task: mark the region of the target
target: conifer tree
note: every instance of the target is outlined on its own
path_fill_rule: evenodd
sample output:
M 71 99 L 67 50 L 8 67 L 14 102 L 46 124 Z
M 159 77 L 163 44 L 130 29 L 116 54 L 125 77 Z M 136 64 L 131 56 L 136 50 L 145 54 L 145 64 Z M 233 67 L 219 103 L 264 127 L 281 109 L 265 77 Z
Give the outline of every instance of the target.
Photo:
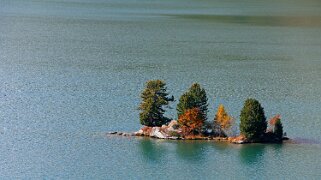
M 169 98 L 168 95 L 167 91 L 166 84 L 164 81 L 160 80 L 151 80 L 146 83 L 146 86 L 144 90 L 141 95 L 142 101 L 139 107 L 140 113 L 140 121 L 142 125 L 151 126 L 151 127 L 158 126 L 162 126 L 162 125 L 167 123 L 170 119 L 166 117 L 164 117 L 165 109 L 164 111 L 163 106 L 168 106 L 170 101 L 174 101 L 174 97 Z
M 247 99 L 244 104 L 244 106 L 241 112 L 240 119 L 241 123 L 240 124 L 240 128 L 241 134 L 243 134 L 246 138 L 251 139 L 257 139 L 261 138 L 264 134 L 266 130 L 267 126 L 266 117 L 265 118 L 264 110 L 259 102 L 255 99 Z
M 200 88 L 202 87 L 197 83 L 194 83 L 189 89 L 189 90 L 182 95 L 179 100 L 179 102 L 177 106 L 177 110 L 178 116 L 179 117 L 183 114 L 184 114 L 186 110 L 190 109 L 197 108 L 200 110 L 202 119 L 205 121 L 207 118 L 208 106 L 207 99 L 208 101 L 207 96 L 204 88 Z

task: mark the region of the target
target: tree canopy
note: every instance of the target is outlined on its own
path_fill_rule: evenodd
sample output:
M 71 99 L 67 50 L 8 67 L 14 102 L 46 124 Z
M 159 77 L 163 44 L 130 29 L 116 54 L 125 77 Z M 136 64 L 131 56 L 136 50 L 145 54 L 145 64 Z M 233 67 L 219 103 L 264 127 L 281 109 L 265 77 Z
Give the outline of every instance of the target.
M 233 119 L 232 117 L 228 115 L 223 105 L 221 103 L 218 108 L 217 112 L 214 119 L 214 126 L 216 130 L 216 131 L 220 131 L 218 132 L 221 136 L 222 130 L 225 131 L 231 128 Z
M 163 107 L 164 106 L 168 106 L 170 101 L 174 101 L 174 97 L 173 96 L 169 98 L 168 95 L 167 91 L 166 84 L 164 81 L 160 80 L 151 80 L 147 82 L 146 83 L 145 88 L 141 95 L 142 101 L 139 107 L 139 110 L 141 110 L 140 115 L 140 121 L 142 125 L 151 126 L 162 126 L 162 125 L 167 123 L 170 119 L 164 116 L 165 111 Z
M 180 97 L 178 105 L 177 104 L 177 109 L 178 117 L 179 117 L 186 112 L 185 111 L 189 109 L 198 108 L 201 114 L 201 116 L 204 121 L 207 119 L 208 106 L 207 99 L 208 101 L 207 96 L 204 88 L 200 88 L 202 87 L 197 83 L 194 83 L 188 90 L 187 92 L 186 92 Z
M 190 88 L 180 97 L 176 110 L 177 110 L 178 120 L 168 123 L 171 119 L 164 116 L 166 106 L 168 109 L 170 101 L 174 101 L 174 97 L 168 95 L 166 84 L 163 80 L 151 80 L 146 82 L 145 87 L 141 94 L 141 98 L 142 100 L 139 107 L 140 112 L 139 114 L 141 124 L 146 126 L 144 128 L 157 130 L 166 133 L 159 138 L 170 137 L 167 133 L 174 133 L 176 137 L 184 136 L 184 138 L 196 138 L 192 135 L 198 135 L 202 138 L 221 137 L 232 137 L 228 140 L 235 143 L 254 142 L 281 142 L 287 137 L 283 137 L 283 126 L 281 122 L 280 115 L 276 115 L 269 120 L 269 127 L 267 130 L 267 123 L 263 107 L 261 105 L 257 99 L 250 98 L 245 101 L 240 115 L 240 136 L 235 137 L 236 132 L 234 119 L 228 114 L 224 106 L 221 103 L 218 108 L 213 122 L 206 121 L 207 119 L 208 107 L 207 96 L 204 88 L 203 88 L 197 83 L 192 84 Z M 156 126 L 158 127 L 162 126 L 162 128 L 151 128 Z M 143 129 L 144 134 L 150 134 L 148 131 L 145 133 Z
M 264 112 L 264 110 L 260 103 L 255 99 L 250 98 L 245 101 L 243 108 L 241 112 L 240 119 L 241 123 L 240 124 L 240 128 L 241 134 L 243 134 L 246 138 L 253 139 L 257 139 L 261 138 L 264 134 L 266 130 L 267 126 L 266 118 Z
M 194 108 L 186 110 L 184 114 L 180 115 L 179 120 L 178 118 L 178 123 L 182 129 L 184 134 L 187 135 L 192 133 L 193 134 L 200 133 L 204 122 L 202 118 L 203 118 L 200 109 L 196 108 Z
M 276 122 L 274 126 L 274 133 L 276 137 L 280 140 L 282 140 L 283 134 L 283 126 L 281 122 L 281 119 L 277 119 L 279 120 L 276 120 Z

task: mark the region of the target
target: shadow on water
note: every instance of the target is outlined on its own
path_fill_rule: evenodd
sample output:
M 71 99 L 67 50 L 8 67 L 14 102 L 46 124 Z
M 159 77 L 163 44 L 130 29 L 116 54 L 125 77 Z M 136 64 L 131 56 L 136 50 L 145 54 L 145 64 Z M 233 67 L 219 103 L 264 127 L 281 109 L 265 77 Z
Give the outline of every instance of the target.
M 177 17 L 178 18 L 191 19 L 209 22 L 232 23 L 245 24 L 261 26 L 304 26 L 308 27 L 310 26 L 314 27 L 318 27 L 321 26 L 321 17 L 319 16 L 262 16 L 240 15 L 224 15 L 204 14 L 168 14 L 167 16 Z
M 139 140 L 139 147 L 141 151 L 142 156 L 146 159 L 152 161 L 160 161 L 164 155 L 166 150 L 161 145 L 161 144 L 156 143 L 159 141 L 154 141 L 148 138 L 143 138 Z
M 196 141 L 166 141 L 155 139 L 146 138 L 142 138 L 140 139 L 139 140 L 139 148 L 141 153 L 143 157 L 144 158 L 150 161 L 154 161 L 157 162 L 162 160 L 166 155 L 167 151 L 169 147 L 170 146 L 174 147 L 176 153 L 178 157 L 184 160 L 192 161 L 197 162 L 195 161 L 200 161 L 204 159 L 204 152 L 206 148 L 209 144 L 208 142 Z
M 265 144 L 246 144 L 242 145 L 238 145 L 240 146 L 239 155 L 240 158 L 242 163 L 249 165 L 255 164 L 261 161 L 264 155 L 265 151 Z
M 284 145 L 285 144 L 282 143 L 278 144 L 273 144 L 269 145 L 273 148 L 273 151 L 274 149 L 276 153 L 280 153 Z
M 211 147 L 214 148 L 216 148 L 214 149 L 222 152 L 226 152 L 224 151 L 231 149 L 231 144 L 227 142 L 220 142 L 218 143 L 210 143 Z
M 305 138 L 294 138 L 290 140 L 286 143 L 297 144 L 321 144 L 321 141 L 320 140 L 309 138 L 311 139 Z
M 178 141 L 176 144 L 176 152 L 179 158 L 180 157 L 182 159 L 195 162 L 197 161 L 201 161 L 204 157 L 204 151 L 208 143 L 191 141 Z
M 239 154 L 240 159 L 242 163 L 249 165 L 260 163 L 264 158 L 266 148 L 273 148 L 276 155 L 281 153 L 283 144 L 252 144 L 236 145 L 232 145 L 228 143 L 217 143 L 198 141 L 166 141 L 158 140 L 147 138 L 140 138 L 139 141 L 139 149 L 141 153 L 143 158 L 150 161 L 157 162 L 161 161 L 165 157 L 166 157 L 168 152 L 168 148 L 173 145 L 175 149 L 176 155 L 181 159 L 189 161 L 198 162 L 204 160 L 206 157 L 206 152 L 209 147 L 222 152 L 228 151 L 237 147 Z

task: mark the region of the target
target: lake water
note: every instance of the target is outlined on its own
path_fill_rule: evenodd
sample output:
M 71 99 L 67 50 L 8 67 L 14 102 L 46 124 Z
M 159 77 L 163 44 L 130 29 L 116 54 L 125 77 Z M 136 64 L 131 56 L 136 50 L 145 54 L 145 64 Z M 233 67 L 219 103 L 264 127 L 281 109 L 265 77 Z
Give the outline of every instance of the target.
M 0 0 L 0 179 L 277 179 L 321 179 L 321 19 L 321 1 L 315 0 L 125 0 Z M 177 98 L 194 82 L 199 82 L 207 91 L 209 99 L 209 119 L 212 120 L 218 105 L 223 103 L 231 115 L 238 121 L 243 102 L 248 97 L 257 98 L 265 109 L 267 117 L 280 113 L 287 136 L 303 143 L 276 145 L 237 145 L 211 142 L 169 141 L 140 138 L 108 137 L 105 133 L 109 131 L 134 131 L 140 128 L 137 108 L 144 83 L 150 79 L 161 79 L 166 80 L 169 92 Z M 166 115 L 176 119 L 176 101 Z

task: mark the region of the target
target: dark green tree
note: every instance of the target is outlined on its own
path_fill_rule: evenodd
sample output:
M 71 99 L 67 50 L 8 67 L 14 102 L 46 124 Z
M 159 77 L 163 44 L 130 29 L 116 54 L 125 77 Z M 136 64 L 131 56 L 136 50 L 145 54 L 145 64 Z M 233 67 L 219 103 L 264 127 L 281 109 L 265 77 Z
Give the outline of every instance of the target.
M 277 119 L 277 120 L 274 127 L 274 133 L 276 137 L 280 140 L 282 139 L 283 135 L 283 126 L 280 119 Z
M 189 89 L 189 90 L 182 95 L 179 100 L 177 107 L 178 118 L 183 114 L 184 114 L 186 110 L 194 108 L 198 108 L 200 111 L 202 115 L 202 119 L 205 121 L 207 119 L 208 105 L 207 101 L 208 101 L 206 93 L 204 88 L 200 88 L 202 87 L 197 83 L 194 83 Z
M 266 130 L 267 126 L 266 118 L 264 112 L 264 110 L 259 102 L 255 99 L 247 99 L 244 104 L 244 106 L 241 112 L 240 119 L 241 123 L 240 124 L 240 130 L 242 135 L 243 135 L 247 138 L 252 140 L 261 138 L 264 134 Z
M 140 113 L 140 121 L 142 125 L 151 126 L 151 127 L 158 126 L 162 126 L 162 125 L 167 123 L 170 119 L 166 117 L 164 117 L 165 109 L 164 111 L 163 106 L 168 106 L 170 101 L 174 101 L 174 97 L 173 96 L 169 98 L 168 95 L 167 91 L 166 84 L 164 81 L 160 80 L 151 80 L 146 83 L 145 88 L 141 95 L 142 101 L 139 107 Z

